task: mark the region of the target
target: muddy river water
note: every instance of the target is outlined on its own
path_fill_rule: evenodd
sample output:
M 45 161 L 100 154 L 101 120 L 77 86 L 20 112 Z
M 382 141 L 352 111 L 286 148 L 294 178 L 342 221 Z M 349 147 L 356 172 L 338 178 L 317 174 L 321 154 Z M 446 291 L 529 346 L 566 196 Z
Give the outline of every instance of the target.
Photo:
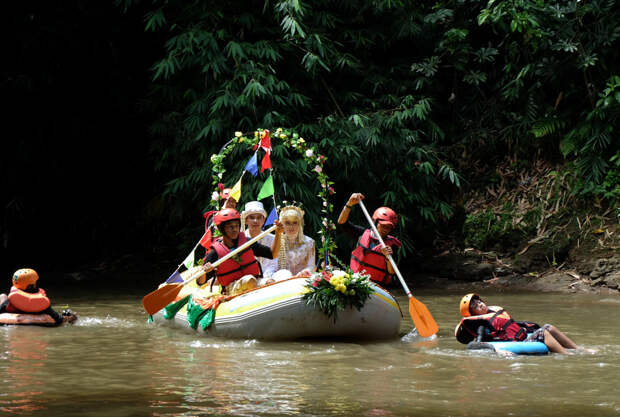
M 308 340 L 285 342 L 215 339 L 147 323 L 139 300 L 148 290 L 114 292 L 93 290 L 70 295 L 50 294 L 56 306 L 69 305 L 81 318 L 73 325 L 55 328 L 0 326 L 0 373 L 4 382 L 0 397 L 0 415 L 83 416 L 194 416 L 198 415 L 277 416 L 612 416 L 620 416 L 620 298 L 609 296 L 521 293 L 482 294 L 490 304 L 502 305 L 517 319 L 554 324 L 587 349 L 568 356 L 554 355 L 539 357 L 502 357 L 489 353 L 471 353 L 455 340 L 452 332 L 459 319 L 458 304 L 462 294 L 436 290 L 414 293 L 429 308 L 439 325 L 440 334 L 431 340 L 422 340 L 413 334 L 406 296 L 397 297 L 404 311 L 400 337 L 386 342 L 363 343 L 334 340 Z

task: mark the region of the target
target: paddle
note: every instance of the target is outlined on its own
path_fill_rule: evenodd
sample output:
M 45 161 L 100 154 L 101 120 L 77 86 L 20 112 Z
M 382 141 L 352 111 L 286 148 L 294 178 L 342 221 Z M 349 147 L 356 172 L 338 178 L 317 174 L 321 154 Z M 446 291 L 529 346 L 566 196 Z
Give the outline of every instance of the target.
M 160 310 L 175 300 L 178 294 L 184 286 L 205 274 L 205 272 L 201 269 L 182 282 L 180 283 L 171 283 L 162 285 L 161 287 L 143 297 L 142 302 L 144 308 L 150 316 Z M 277 225 L 274 225 L 269 228 L 229 253 L 212 264 L 213 267 L 216 267 L 228 259 L 250 246 L 275 229 Z
M 391 255 L 387 255 L 389 260 L 406 293 L 409 298 L 409 312 L 419 334 L 423 337 L 429 337 L 438 332 L 438 326 L 431 314 L 425 305 L 414 297 L 413 297 L 402 276 L 396 264 Z M 360 199 L 359 204 L 363 211 L 373 231 L 380 242 L 384 246 L 386 246 L 362 201 Z

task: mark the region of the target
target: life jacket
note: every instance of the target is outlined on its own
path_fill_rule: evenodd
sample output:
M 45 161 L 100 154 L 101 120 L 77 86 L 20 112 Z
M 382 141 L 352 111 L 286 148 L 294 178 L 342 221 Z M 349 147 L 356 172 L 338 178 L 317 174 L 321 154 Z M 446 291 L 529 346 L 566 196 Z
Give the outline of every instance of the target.
M 366 271 L 370 276 L 372 281 L 388 284 L 391 282 L 391 276 L 387 267 L 387 261 L 381 250 L 381 245 L 378 239 L 374 238 L 370 229 L 366 229 L 359 239 L 356 247 L 352 253 L 350 264 L 351 271 L 357 272 Z M 401 242 L 393 236 L 389 235 L 384 239 L 386 245 L 392 247 L 401 247 Z M 371 243 L 373 243 L 373 247 L 371 249 Z
M 484 326 L 486 330 L 483 341 L 523 341 L 527 336 L 528 329 L 534 329 L 539 326 L 534 323 L 524 322 L 528 325 L 521 326 L 518 322 L 515 322 L 505 310 L 500 307 L 495 306 L 496 310 L 483 315 L 464 317 L 457 326 L 455 330 L 455 336 L 459 342 L 466 344 L 477 338 L 478 327 Z
M 8 296 L 8 303 L 6 307 L 6 312 L 17 313 L 23 312 L 26 313 L 38 313 L 43 311 L 50 307 L 51 303 L 44 290 L 40 288 L 36 293 L 30 293 L 13 286 Z
M 240 263 L 231 258 L 226 260 L 217 267 L 216 275 L 220 284 L 226 286 L 245 275 L 261 276 L 261 269 L 251 248 L 248 248 L 236 255 L 240 257 Z M 229 253 L 230 249 L 224 244 L 222 239 L 214 240 L 212 247 L 217 253 L 220 259 Z M 240 233 L 238 239 L 238 245 L 240 246 L 247 242 L 248 240 L 244 233 Z

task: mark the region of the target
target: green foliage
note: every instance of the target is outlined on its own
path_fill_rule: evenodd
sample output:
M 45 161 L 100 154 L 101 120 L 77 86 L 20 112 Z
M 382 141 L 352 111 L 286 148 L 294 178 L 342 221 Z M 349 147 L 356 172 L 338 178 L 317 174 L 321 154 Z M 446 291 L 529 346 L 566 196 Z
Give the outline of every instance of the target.
M 210 156 L 225 144 L 233 131 L 245 132 L 271 126 L 282 126 L 298 132 L 328 158 L 325 168 L 336 185 L 336 190 L 361 191 L 367 195 L 371 206 L 387 204 L 401 212 L 404 226 L 415 219 L 438 221 L 453 213 L 446 194 L 461 185 L 462 177 L 441 154 L 437 145 L 446 139 L 443 123 L 434 119 L 435 101 L 431 94 L 419 93 L 411 69 L 411 60 L 403 58 L 404 48 L 412 53 L 421 33 L 422 15 L 414 2 L 301 2 L 293 0 L 261 3 L 233 2 L 186 2 L 153 0 L 153 11 L 146 16 L 146 30 L 164 30 L 168 35 L 163 56 L 153 67 L 152 111 L 160 113 L 162 118 L 152 128 L 154 139 L 152 150 L 157 157 L 160 174 L 170 178 L 165 194 L 170 204 L 170 228 L 189 223 L 210 200 L 209 175 Z M 282 199 L 302 201 L 307 208 L 316 203 L 316 191 L 307 164 L 291 160 L 289 151 L 275 148 L 272 160 L 282 187 L 279 194 Z M 468 31 L 454 31 L 446 42 L 458 42 Z M 437 15 L 437 22 L 446 19 L 449 15 Z M 128 7 L 134 2 L 127 0 L 120 3 Z M 316 225 L 319 219 L 315 217 L 310 221 Z M 349 195 L 338 195 L 343 201 Z
M 618 77 L 608 75 L 620 73 L 618 58 L 620 31 L 617 25 L 620 12 L 613 1 L 593 1 L 543 2 L 535 0 L 509 0 L 484 3 L 468 3 L 457 1 L 435 2 L 434 10 L 424 18 L 427 43 L 433 47 L 411 67 L 418 75 L 418 89 L 440 103 L 439 97 L 448 98 L 453 120 L 460 120 L 446 135 L 462 142 L 482 159 L 492 163 L 500 159 L 503 152 L 513 152 L 530 156 L 535 149 L 543 150 L 550 157 L 564 157 L 576 160 L 577 174 L 583 177 L 579 191 L 585 195 L 592 193 L 601 195 L 601 183 L 610 167 L 609 160 L 619 149 L 619 141 L 612 139 L 617 127 Z M 435 106 L 435 117 L 440 109 Z
M 620 146 L 618 140 L 614 140 L 615 132 L 618 128 L 620 111 L 620 76 L 614 75 L 608 81 L 605 89 L 601 92 L 593 109 L 587 113 L 583 119 L 578 122 L 574 129 L 566 134 L 561 143 L 561 150 L 565 156 L 575 155 L 578 159 L 576 168 L 583 178 L 576 191 L 586 194 L 591 193 L 614 199 L 618 197 L 609 189 L 616 186 L 608 181 L 613 180 L 618 167 L 612 165 L 620 152 Z
M 463 232 L 465 243 L 468 246 L 483 250 L 495 248 L 499 248 L 503 250 L 513 249 L 519 245 L 525 237 L 535 229 L 532 225 L 537 221 L 540 216 L 539 212 L 532 211 L 525 216 L 526 218 L 522 225 L 516 226 L 512 224 L 513 215 L 509 209 L 499 214 L 489 211 L 484 211 L 479 213 L 467 215 L 463 228 Z
M 620 150 L 609 160 L 613 165 L 607 172 L 606 176 L 602 183 L 602 193 L 603 197 L 617 204 L 620 200 Z M 620 216 L 620 211 L 618 215 Z
M 578 190 L 584 197 L 592 194 L 615 199 L 613 158 L 620 150 L 616 135 L 620 101 L 619 73 L 620 10 L 612 0 L 551 2 L 516 0 L 481 2 L 446 0 L 429 3 L 412 1 L 364 1 L 330 2 L 287 0 L 271 2 L 189 2 L 152 0 L 152 10 L 146 17 L 145 29 L 162 31 L 168 37 L 162 58 L 153 65 L 152 111 L 162 115 L 153 128 L 154 140 L 152 148 L 162 175 L 170 179 L 167 190 L 171 224 L 186 224 L 210 200 L 209 175 L 210 155 L 216 153 L 233 131 L 250 131 L 269 126 L 284 126 L 299 133 L 330 159 L 326 167 L 338 190 L 365 192 L 371 205 L 387 204 L 402 214 L 401 237 L 406 238 L 411 225 L 423 221 L 439 222 L 453 214 L 449 195 L 464 183 L 463 171 L 470 168 L 453 155 L 460 155 L 492 165 L 509 152 L 527 156 L 539 151 L 552 158 L 572 160 L 581 179 Z M 304 162 L 291 162 L 287 150 L 274 151 L 274 163 L 286 188 L 282 197 L 312 205 L 315 193 Z M 128 8 L 133 0 L 116 0 Z

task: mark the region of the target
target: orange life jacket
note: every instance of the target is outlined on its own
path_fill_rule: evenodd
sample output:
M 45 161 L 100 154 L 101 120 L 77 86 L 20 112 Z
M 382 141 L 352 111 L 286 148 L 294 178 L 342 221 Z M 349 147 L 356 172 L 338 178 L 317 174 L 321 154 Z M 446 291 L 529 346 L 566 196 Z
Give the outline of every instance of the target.
M 391 282 L 391 275 L 388 270 L 387 265 L 387 261 L 381 250 L 381 245 L 378 239 L 374 238 L 370 229 L 366 229 L 358 241 L 357 245 L 352 254 L 350 262 L 350 267 L 353 272 L 362 272 L 364 269 L 370 276 L 372 281 L 388 284 Z M 386 245 L 392 247 L 401 247 L 401 242 L 393 236 L 389 235 L 384 239 Z M 371 242 L 375 245 L 371 249 Z
M 240 262 L 235 261 L 233 258 L 229 258 L 217 267 L 216 275 L 220 284 L 226 286 L 245 275 L 249 274 L 256 277 L 261 276 L 261 270 L 254 254 L 250 247 L 236 255 L 240 257 Z M 222 237 L 213 242 L 212 247 L 217 253 L 219 258 L 225 257 L 231 250 L 223 242 Z M 248 240 L 244 233 L 240 233 L 237 244 L 240 246 L 247 242 Z
M 487 314 L 467 317 L 463 318 L 455 330 L 455 335 L 461 343 L 467 343 L 476 338 L 479 326 L 483 325 L 490 330 L 486 340 L 501 341 L 523 341 L 527 336 L 527 328 L 521 326 L 511 318 L 511 316 L 505 310 L 500 307 L 494 306 L 493 309 L 497 309 L 497 311 L 492 311 Z
M 9 303 L 7 304 L 6 311 L 12 313 L 17 313 L 21 312 L 28 313 L 38 313 L 43 311 L 50 307 L 51 303 L 44 290 L 40 288 L 36 293 L 30 293 L 13 286 L 10 291 L 8 298 Z

